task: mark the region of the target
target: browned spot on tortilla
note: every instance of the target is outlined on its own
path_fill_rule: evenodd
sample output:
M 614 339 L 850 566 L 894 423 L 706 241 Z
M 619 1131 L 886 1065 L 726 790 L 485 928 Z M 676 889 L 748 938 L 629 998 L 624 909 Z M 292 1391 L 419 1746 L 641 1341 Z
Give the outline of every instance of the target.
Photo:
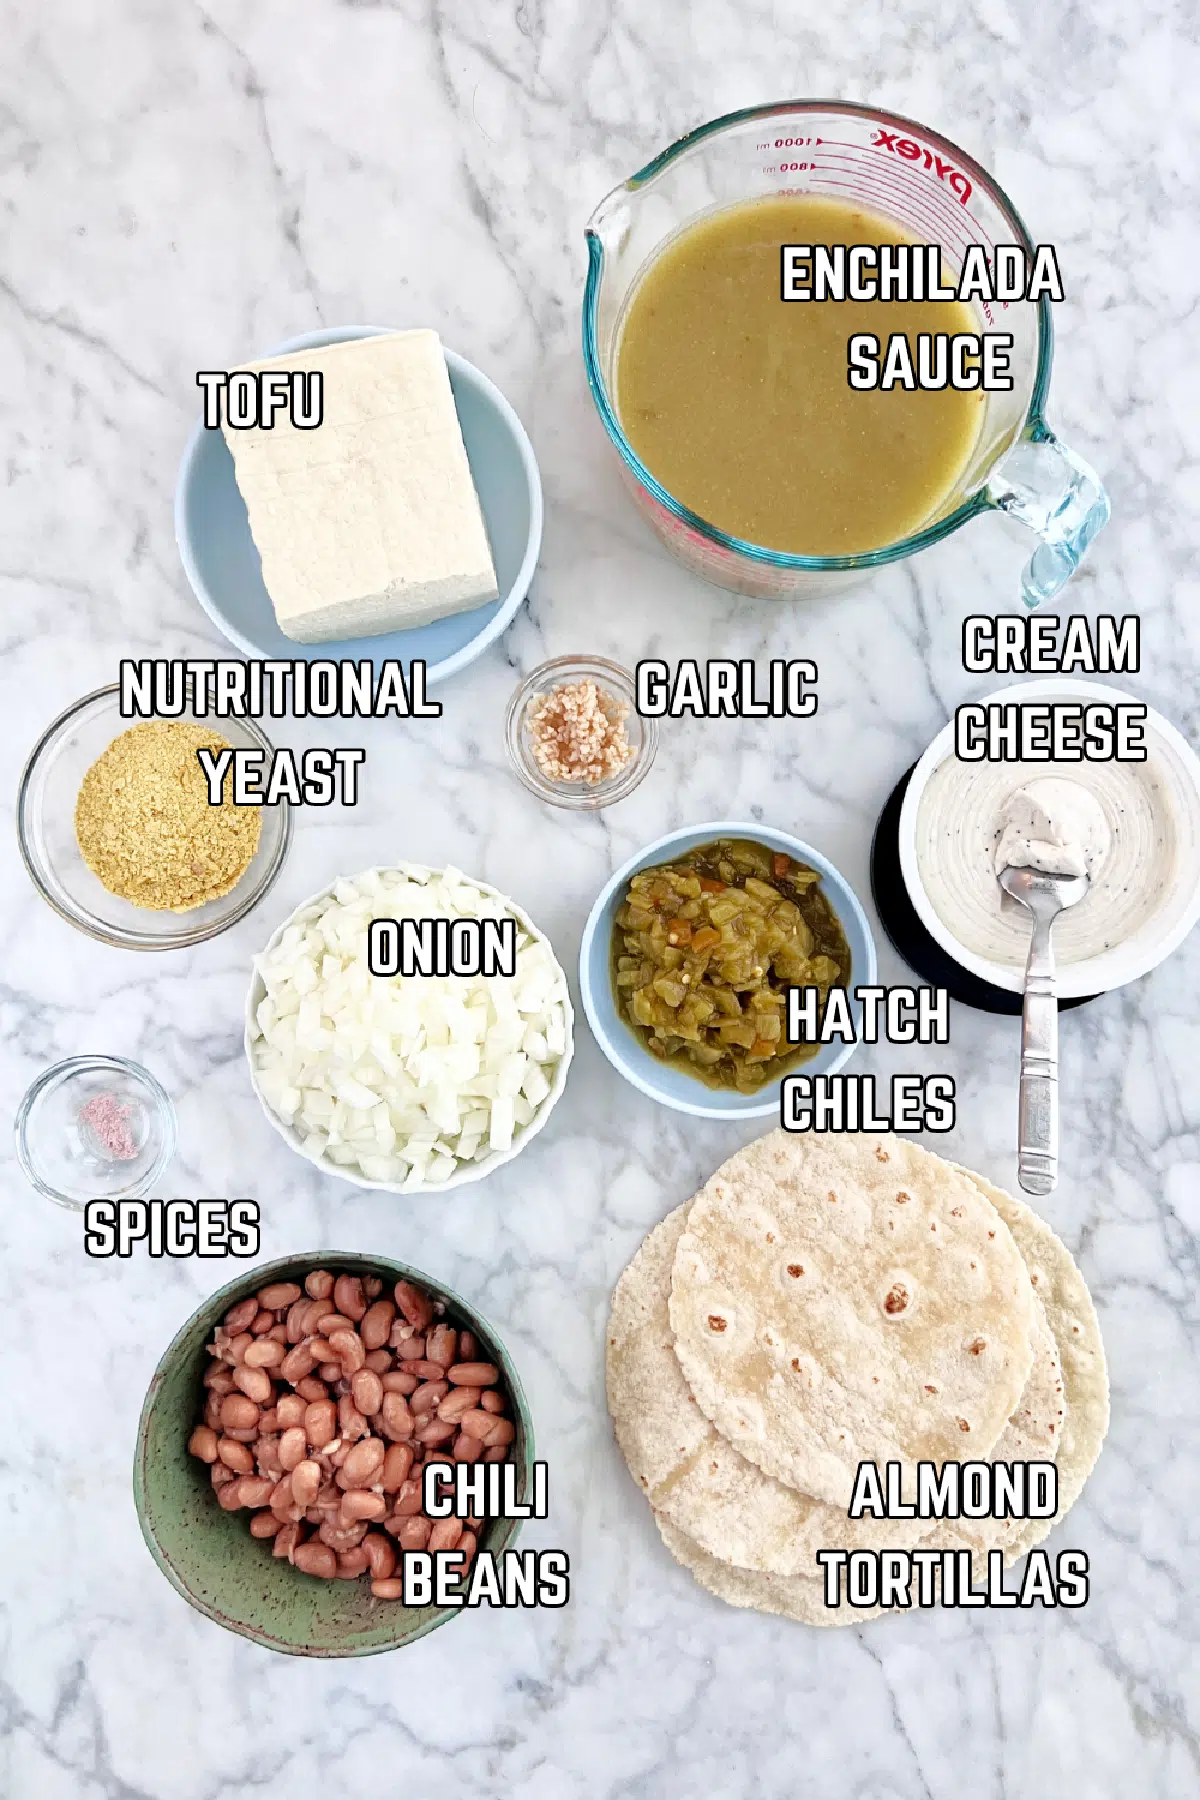
M 909 1302 L 909 1293 L 907 1288 L 902 1282 L 895 1282 L 884 1298 L 884 1311 L 892 1317 L 905 1312 Z
M 719 1315 L 715 1314 L 709 1314 L 708 1320 L 709 1329 L 715 1333 L 723 1333 L 727 1328 L 727 1320 Z
M 959 1417 L 956 1421 L 961 1432 L 968 1434 L 971 1428 L 967 1421 Z
M 794 1263 L 787 1265 L 787 1271 L 790 1276 L 794 1278 L 798 1278 L 803 1275 L 804 1271 L 803 1266 Z

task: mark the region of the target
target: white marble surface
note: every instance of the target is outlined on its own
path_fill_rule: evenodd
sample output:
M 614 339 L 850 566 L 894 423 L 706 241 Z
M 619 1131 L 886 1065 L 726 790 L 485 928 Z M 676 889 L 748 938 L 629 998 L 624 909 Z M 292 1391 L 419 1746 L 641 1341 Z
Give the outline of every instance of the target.
M 869 833 L 887 791 L 960 699 L 989 685 L 960 671 L 961 617 L 1014 606 L 1024 540 L 994 518 L 839 603 L 796 610 L 731 600 L 676 571 L 626 505 L 585 389 L 578 346 L 584 219 L 601 194 L 682 130 L 725 110 L 786 94 L 844 94 L 922 117 L 992 166 L 1066 272 L 1051 417 L 1108 478 L 1116 516 L 1070 595 L 1073 609 L 1143 614 L 1146 671 L 1133 685 L 1196 738 L 1199 361 L 1195 349 L 1197 52 L 1186 6 L 920 0 L 702 0 L 691 8 L 527 0 L 466 8 L 404 0 L 6 4 L 0 76 L 3 793 L 49 718 L 133 653 L 210 654 L 221 648 L 179 571 L 170 522 L 174 469 L 196 407 L 195 373 L 322 323 L 430 324 L 501 383 L 528 424 L 545 476 L 548 530 L 531 601 L 499 647 L 445 690 L 441 722 L 374 729 L 360 807 L 302 817 L 283 880 L 259 912 L 197 952 L 160 958 L 110 951 L 73 932 L 33 896 L 10 841 L 3 865 L 0 1082 L 7 1114 L 43 1065 L 87 1048 L 133 1054 L 164 1078 L 180 1110 L 175 1193 L 254 1195 L 265 1211 L 264 1257 L 315 1245 L 389 1251 L 445 1276 L 487 1310 L 519 1358 L 552 1474 L 552 1518 L 526 1541 L 570 1549 L 575 1593 L 566 1611 L 475 1616 L 399 1655 L 354 1664 L 308 1665 L 250 1647 L 189 1611 L 142 1549 L 128 1486 L 135 1418 L 156 1357 L 220 1268 L 85 1260 L 79 1220 L 34 1198 L 9 1164 L 0 1226 L 6 1294 L 0 1427 L 0 1792 L 17 1800 L 214 1800 L 227 1794 L 677 1800 L 839 1795 L 885 1800 L 1200 1794 L 1196 1507 L 1200 1503 L 1195 1292 L 1200 1214 L 1200 939 L 1149 980 L 1063 1019 L 1066 1177 L 1046 1211 L 1080 1255 L 1100 1306 L 1113 1377 L 1113 1432 L 1085 1498 L 1058 1539 L 1091 1554 L 1093 1599 L 1082 1613 L 931 1615 L 827 1634 L 721 1608 L 669 1561 L 610 1441 L 599 1356 L 611 1282 L 644 1232 L 748 1135 L 661 1112 L 620 1082 L 584 1032 L 566 1097 L 536 1146 L 485 1184 L 434 1203 L 403 1204 L 315 1176 L 267 1128 L 245 1078 L 238 1025 L 250 957 L 292 903 L 336 874 L 398 855 L 459 864 L 518 896 L 572 962 L 589 902 L 615 861 L 661 830 L 715 816 L 764 817 L 812 839 L 865 891 Z M 808 654 L 821 665 L 820 715 L 797 725 L 686 724 L 664 731 L 658 767 L 637 796 L 607 816 L 581 820 L 540 809 L 506 773 L 500 719 L 519 669 L 577 647 L 616 655 Z M 1015 1028 L 956 1009 L 946 1062 L 960 1081 L 955 1154 L 1012 1184 Z M 358 726 L 279 728 L 293 744 L 357 741 Z M 863 1053 L 862 1068 L 904 1065 L 896 1051 Z

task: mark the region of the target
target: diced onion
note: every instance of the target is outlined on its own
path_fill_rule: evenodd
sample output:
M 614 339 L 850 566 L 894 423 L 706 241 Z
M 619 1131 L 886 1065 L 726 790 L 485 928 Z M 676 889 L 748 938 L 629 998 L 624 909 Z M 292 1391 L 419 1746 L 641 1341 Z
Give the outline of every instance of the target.
M 508 1150 L 549 1096 L 566 1045 L 565 980 L 552 952 L 518 923 L 516 972 L 513 976 L 375 977 L 367 967 L 368 928 L 373 918 L 433 917 L 500 918 L 508 911 L 499 898 L 481 893 L 455 869 L 424 878 L 387 870 L 338 881 L 331 897 L 305 910 L 257 964 L 266 992 L 255 1012 L 251 1052 L 260 1092 L 269 1109 L 297 1133 L 306 1156 L 359 1170 L 369 1180 L 412 1189 L 445 1183 L 459 1167 Z

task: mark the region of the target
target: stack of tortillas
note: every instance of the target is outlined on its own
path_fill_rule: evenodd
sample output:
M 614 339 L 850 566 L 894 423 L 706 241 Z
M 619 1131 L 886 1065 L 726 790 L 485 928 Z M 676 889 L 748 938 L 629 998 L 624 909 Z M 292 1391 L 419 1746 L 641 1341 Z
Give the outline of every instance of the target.
M 821 1625 L 862 1623 L 868 1612 L 825 1606 L 817 1549 L 998 1548 L 1010 1564 L 1044 1538 L 1076 1499 L 1096 1460 L 1108 1424 L 1108 1380 L 1098 1324 L 1087 1286 L 1062 1242 L 1027 1206 L 982 1179 L 894 1135 L 792 1136 L 777 1130 L 731 1157 L 698 1194 L 652 1230 L 615 1286 L 607 1342 L 608 1401 L 620 1447 L 669 1550 L 706 1588 L 728 1602 Z M 900 1463 L 907 1493 L 917 1462 L 1056 1461 L 1059 1505 L 1055 1519 L 849 1520 L 847 1511 L 860 1462 Z

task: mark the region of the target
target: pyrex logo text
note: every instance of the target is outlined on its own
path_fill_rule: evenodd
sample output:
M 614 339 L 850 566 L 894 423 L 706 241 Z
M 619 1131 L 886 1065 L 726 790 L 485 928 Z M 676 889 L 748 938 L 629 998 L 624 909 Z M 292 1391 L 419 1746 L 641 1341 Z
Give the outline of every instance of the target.
M 960 202 L 965 206 L 972 192 L 972 184 L 964 174 L 928 148 L 907 137 L 898 137 L 896 133 L 876 128 L 872 141 L 873 146 L 886 149 L 909 161 L 922 162 L 925 169 L 936 174 L 939 179 L 947 184 Z

